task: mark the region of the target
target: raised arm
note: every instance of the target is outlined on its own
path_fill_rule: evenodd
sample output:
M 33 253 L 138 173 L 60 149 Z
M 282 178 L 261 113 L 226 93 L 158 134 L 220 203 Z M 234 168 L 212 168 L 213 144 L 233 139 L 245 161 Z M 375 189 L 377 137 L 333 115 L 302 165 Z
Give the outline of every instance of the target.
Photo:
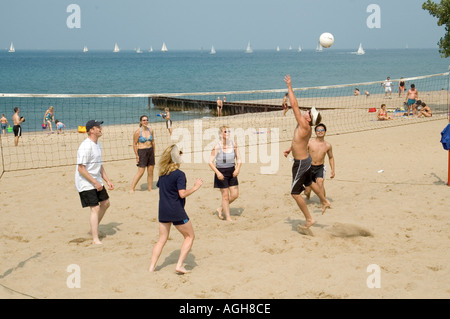
M 284 79 L 287 85 L 288 91 L 288 95 L 290 103 L 298 124 L 302 124 L 303 123 L 302 118 L 297 99 L 294 93 L 292 88 L 292 84 L 290 75 L 286 75 Z

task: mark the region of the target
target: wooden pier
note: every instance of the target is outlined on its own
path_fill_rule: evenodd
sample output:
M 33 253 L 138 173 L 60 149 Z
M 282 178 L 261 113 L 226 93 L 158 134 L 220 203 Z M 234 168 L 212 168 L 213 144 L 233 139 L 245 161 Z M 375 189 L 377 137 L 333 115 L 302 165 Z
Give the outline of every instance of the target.
M 151 96 L 151 100 L 156 108 L 162 110 L 167 107 L 172 111 L 185 111 L 196 110 L 202 113 L 208 113 L 212 115 L 217 115 L 217 105 L 216 101 L 178 98 L 162 96 Z M 281 104 L 280 106 L 268 104 L 263 104 L 256 102 L 249 103 L 241 102 L 223 102 L 222 115 L 232 115 L 248 113 L 266 112 L 273 111 L 278 111 L 282 110 Z

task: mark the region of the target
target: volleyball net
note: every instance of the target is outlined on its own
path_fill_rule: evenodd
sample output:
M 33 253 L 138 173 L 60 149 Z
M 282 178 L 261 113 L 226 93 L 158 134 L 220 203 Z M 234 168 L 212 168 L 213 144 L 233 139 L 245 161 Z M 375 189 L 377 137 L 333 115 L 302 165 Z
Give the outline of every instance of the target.
M 289 104 L 287 112 L 282 108 L 282 102 L 287 92 L 286 88 L 272 90 L 192 93 L 148 94 L 96 94 L 80 95 L 58 94 L 16 94 L 0 93 L 0 114 L 4 114 L 8 121 L 4 134 L 0 131 L 1 172 L 75 165 L 77 150 L 80 144 L 86 137 L 83 128 L 88 120 L 94 119 L 103 121 L 103 135 L 100 141 L 102 145 L 104 162 L 134 159 L 133 134 L 139 127 L 140 115 L 146 115 L 155 134 L 156 156 L 160 156 L 167 146 L 177 142 L 183 149 L 185 162 L 207 162 L 212 149 L 219 137 L 219 127 L 227 126 L 231 129 L 232 137 L 240 147 L 248 147 L 250 151 L 243 161 L 252 162 L 252 147 L 264 145 L 269 153 L 270 144 L 291 140 L 297 123 Z M 332 135 L 390 127 L 447 118 L 449 113 L 448 91 L 449 87 L 449 73 L 405 78 L 405 91 L 399 95 L 398 83 L 401 79 L 393 79 L 392 92 L 386 92 L 382 81 L 294 89 L 301 110 L 307 110 L 314 106 L 322 113 L 322 121 L 327 127 L 327 135 Z M 413 83 L 419 93 L 419 99 L 432 109 L 432 117 L 407 116 L 405 105 L 407 91 Z M 15 147 L 12 116 L 15 107 L 19 107 L 20 113 L 26 120 L 21 126 L 22 135 Z M 51 122 L 53 131 L 41 125 L 46 123 L 44 116 L 50 105 L 54 110 L 54 118 L 65 125 L 59 133 L 55 123 Z M 391 120 L 380 121 L 376 116 L 381 104 L 385 104 Z M 172 123 L 172 132 L 168 131 L 163 114 L 168 107 Z M 218 116 L 217 99 L 222 100 L 221 116 Z

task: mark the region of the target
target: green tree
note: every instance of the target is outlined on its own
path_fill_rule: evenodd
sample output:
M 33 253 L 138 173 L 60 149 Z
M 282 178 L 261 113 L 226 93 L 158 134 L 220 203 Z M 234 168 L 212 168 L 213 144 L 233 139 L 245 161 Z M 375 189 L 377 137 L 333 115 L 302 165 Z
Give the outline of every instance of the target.
M 437 23 L 439 27 L 445 25 L 445 29 L 446 33 L 445 33 L 444 37 L 442 37 L 438 43 L 441 56 L 446 58 L 450 56 L 450 33 L 449 35 L 450 27 L 450 0 L 441 0 L 440 4 L 435 3 L 429 0 L 427 0 L 422 6 L 423 9 L 428 11 L 434 17 L 439 18 Z

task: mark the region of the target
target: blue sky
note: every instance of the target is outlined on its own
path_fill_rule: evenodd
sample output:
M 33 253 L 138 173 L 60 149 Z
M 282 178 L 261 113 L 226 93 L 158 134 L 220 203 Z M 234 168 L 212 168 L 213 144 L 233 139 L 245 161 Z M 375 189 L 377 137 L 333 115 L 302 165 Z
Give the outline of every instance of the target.
M 90 50 L 112 50 L 116 41 L 122 50 L 131 50 L 138 47 L 145 51 L 151 46 L 158 51 L 164 41 L 170 50 L 186 50 L 209 49 L 213 44 L 216 50 L 244 50 L 249 40 L 254 49 L 275 49 L 277 45 L 283 50 L 291 46 L 295 49 L 300 45 L 305 49 L 314 49 L 322 32 L 331 32 L 335 38 L 333 49 L 356 49 L 361 41 L 365 49 L 402 48 L 437 48 L 437 43 L 446 30 L 437 26 L 437 19 L 421 8 L 423 0 L 233 0 L 9 0 L 0 0 L 0 49 L 6 49 L 12 40 L 17 50 L 40 49 L 80 50 L 86 44 Z M 69 4 L 77 4 L 80 9 L 80 28 L 68 28 L 66 19 L 74 12 L 66 12 Z M 379 27 L 369 28 L 367 19 L 374 16 L 379 12 L 379 19 L 370 21 L 379 23 Z M 367 12 L 367 7 L 372 4 L 378 5 L 379 11 Z

